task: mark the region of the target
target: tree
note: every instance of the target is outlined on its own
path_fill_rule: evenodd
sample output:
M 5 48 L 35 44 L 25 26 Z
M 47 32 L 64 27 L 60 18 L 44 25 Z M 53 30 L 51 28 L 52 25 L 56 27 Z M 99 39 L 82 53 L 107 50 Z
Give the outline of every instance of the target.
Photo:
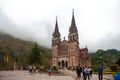
M 114 72 L 118 71 L 117 70 L 117 65 L 116 64 L 112 64 L 111 66 L 110 64 L 110 69 Z
M 42 50 L 40 50 L 39 45 L 38 47 L 37 43 L 35 43 L 31 50 L 31 52 L 28 59 L 30 60 L 28 60 L 29 64 L 33 64 L 38 65 L 40 64 L 41 66 L 42 62 L 42 56 L 43 58 Z
M 93 71 L 97 72 L 98 66 L 99 65 L 93 65 L 91 66 L 93 70 Z
M 120 58 L 119 58 L 116 63 L 117 64 L 120 66 Z

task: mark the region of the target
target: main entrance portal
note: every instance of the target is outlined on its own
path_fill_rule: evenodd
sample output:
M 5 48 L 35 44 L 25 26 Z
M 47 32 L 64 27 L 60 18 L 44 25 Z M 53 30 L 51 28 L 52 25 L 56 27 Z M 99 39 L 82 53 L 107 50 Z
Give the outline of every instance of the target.
M 68 61 L 61 60 L 63 61 L 58 61 L 58 67 L 61 68 L 68 68 Z

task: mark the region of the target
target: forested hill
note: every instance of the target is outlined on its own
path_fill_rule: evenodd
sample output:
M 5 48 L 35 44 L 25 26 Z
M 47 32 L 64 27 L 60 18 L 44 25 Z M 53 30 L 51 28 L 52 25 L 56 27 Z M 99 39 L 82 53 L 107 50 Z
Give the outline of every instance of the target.
M 91 53 L 90 55 L 92 60 L 92 64 L 98 64 L 102 61 L 103 64 L 108 65 L 113 64 L 118 60 L 116 59 L 120 58 L 120 51 L 119 51 L 115 49 L 111 49 L 105 50 L 100 49 L 98 50 L 94 53 Z
M 34 45 L 35 42 L 30 41 L 26 41 L 18 39 L 6 34 L 2 33 L 0 33 L 0 62 L 6 62 L 4 60 L 4 56 L 8 56 L 9 60 L 8 58 L 8 64 L 10 64 L 10 65 L 14 63 L 16 59 L 18 60 L 19 64 L 25 64 L 23 65 L 27 64 L 28 57 L 31 52 L 31 48 L 35 46 Z M 44 56 L 47 61 L 48 64 L 50 63 L 48 61 L 50 61 L 51 55 L 51 50 L 47 48 L 40 46 L 39 45 L 39 49 L 41 49 Z
M 4 62 L 5 64 L 4 57 L 4 56 L 8 56 L 9 59 L 8 60 L 7 65 L 12 65 L 15 61 L 17 59 L 19 64 L 21 65 L 21 64 L 23 65 L 28 64 L 28 57 L 31 52 L 31 50 L 34 46 L 34 42 L 30 41 L 26 41 L 18 39 L 6 34 L 2 33 L 0 33 L 0 62 Z M 100 49 L 98 50 L 94 53 L 92 53 L 90 54 L 92 62 L 92 64 L 96 64 L 96 65 L 100 63 L 102 61 L 103 64 L 108 65 L 112 64 L 116 62 L 119 57 L 120 59 L 120 51 L 119 51 L 115 49 L 103 50 Z M 52 53 L 51 55 L 51 50 L 47 48 L 40 46 L 39 47 L 42 51 L 44 58 L 45 59 L 40 61 L 43 62 L 48 65 L 49 64 L 50 64 Z M 0 67 L 2 67 L 1 65 L 0 63 Z M 103 58 L 100 58 L 101 57 Z
M 29 52 L 30 50 L 33 45 L 33 43 L 31 42 L 26 41 L 18 39 L 6 34 L 2 33 L 0 33 L 0 50 L 1 54 L 7 54 L 5 55 L 9 54 L 7 55 L 11 54 L 12 56 L 12 54 L 17 55 L 29 54 Z

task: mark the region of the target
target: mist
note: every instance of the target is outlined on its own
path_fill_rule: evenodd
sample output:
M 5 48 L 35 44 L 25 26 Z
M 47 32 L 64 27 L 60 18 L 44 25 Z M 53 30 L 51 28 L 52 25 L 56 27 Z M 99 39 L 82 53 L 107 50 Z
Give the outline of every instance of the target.
M 53 33 L 52 32 L 51 28 L 52 28 L 50 24 L 46 22 L 42 22 L 26 25 L 20 26 L 19 24 L 19 26 L 14 24 L 9 18 L 10 17 L 7 17 L 3 12 L 2 14 L 2 10 L 0 10 L 0 32 L 2 32 L 10 35 L 17 38 L 24 40 L 33 41 L 38 43 L 38 44 L 48 48 L 50 48 L 52 35 L 49 35 Z
M 37 42 L 40 45 L 44 46 L 51 49 L 51 45 L 52 35 L 54 31 L 55 25 L 56 16 L 58 16 L 58 25 L 61 36 L 62 41 L 65 36 L 67 41 L 67 39 L 68 35 L 72 17 L 72 11 L 73 7 L 75 11 L 75 19 L 78 31 L 79 37 L 80 48 L 83 48 L 87 46 L 89 51 L 93 52 L 99 49 L 104 49 L 102 50 L 111 49 L 116 49 L 120 50 L 120 42 L 119 44 L 120 38 L 120 11 L 120 1 L 118 0 L 102 0 L 98 1 L 94 0 L 79 0 L 81 1 L 76 0 L 66 1 L 62 0 L 58 1 L 53 0 L 51 1 L 43 0 L 45 1 L 37 0 L 5 0 L 1 0 L 0 3 L 0 31 L 13 36 L 20 39 Z

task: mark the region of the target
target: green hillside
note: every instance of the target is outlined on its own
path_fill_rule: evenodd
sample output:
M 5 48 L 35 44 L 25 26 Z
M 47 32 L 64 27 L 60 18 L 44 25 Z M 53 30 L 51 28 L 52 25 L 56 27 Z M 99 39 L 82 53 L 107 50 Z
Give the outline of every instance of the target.
M 30 41 L 26 41 L 18 39 L 15 38 L 11 36 L 6 34 L 0 33 L 0 68 L 4 68 L 9 67 L 14 65 L 12 64 L 16 61 L 18 62 L 19 66 L 27 66 L 29 64 L 28 61 L 29 58 L 28 58 L 31 52 L 31 50 L 34 46 L 34 43 Z M 49 65 L 51 61 L 51 50 L 49 49 L 38 45 L 39 49 L 42 50 L 42 54 L 44 58 L 44 60 L 40 61 L 46 64 L 44 65 Z M 6 55 L 8 58 L 9 59 L 6 59 Z
M 93 66 L 94 65 L 96 65 L 101 63 L 105 65 L 109 65 L 108 66 L 115 63 L 120 56 L 120 51 L 116 50 L 117 49 L 113 49 L 103 50 L 100 49 L 98 50 L 94 53 L 92 53 L 90 54 Z
M 29 65 L 29 57 L 32 52 L 32 48 L 34 48 L 35 44 L 34 42 L 30 41 L 26 41 L 18 39 L 6 34 L 0 33 L 0 69 L 4 68 L 5 70 L 8 67 L 13 66 L 13 64 L 17 59 L 17 61 L 20 67 L 21 66 L 25 66 Z M 98 50 L 94 53 L 90 53 L 91 58 L 92 62 L 93 65 L 97 65 L 101 63 L 105 65 L 109 65 L 108 66 L 111 64 L 114 64 L 120 56 L 120 51 L 119 51 L 115 49 L 103 50 L 100 49 Z M 40 65 L 50 65 L 51 61 L 52 53 L 51 55 L 51 50 L 47 48 L 41 46 L 37 44 L 41 54 L 42 54 L 42 59 L 40 59 Z M 4 60 L 4 56 L 6 59 L 6 55 L 8 58 L 8 62 L 5 58 Z M 101 57 L 103 58 L 100 58 Z

